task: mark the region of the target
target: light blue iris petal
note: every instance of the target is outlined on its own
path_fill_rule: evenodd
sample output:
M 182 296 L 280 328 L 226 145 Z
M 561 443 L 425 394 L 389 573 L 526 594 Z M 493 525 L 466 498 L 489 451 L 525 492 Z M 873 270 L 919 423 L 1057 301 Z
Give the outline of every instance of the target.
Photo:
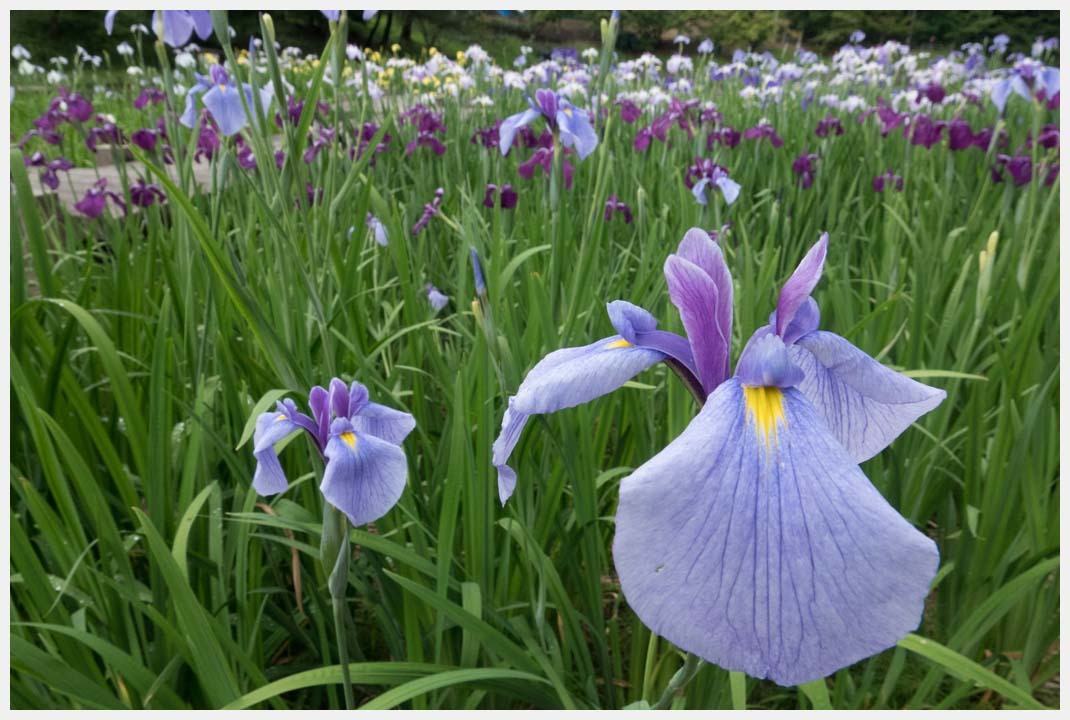
M 843 338 L 831 332 L 815 331 L 802 337 L 789 350 L 792 360 L 803 370 L 804 378 L 798 387 L 819 412 L 833 435 L 848 451 L 856 462 L 863 462 L 880 452 L 922 415 L 937 407 L 946 396 L 945 391 L 925 385 L 889 369 Z
M 741 189 L 741 186 L 729 177 L 720 177 L 715 183 L 720 189 L 727 204 L 731 205 L 737 199 Z
M 502 431 L 494 445 L 494 463 L 499 472 L 499 485 L 503 503 L 509 498 L 516 481 L 515 473 L 506 464 L 528 416 L 549 413 L 583 404 L 615 390 L 639 373 L 667 357 L 663 352 L 645 347 L 631 346 L 618 334 L 585 346 L 558 350 L 544 357 L 526 376 L 514 397 L 509 398 L 509 408 L 503 421 Z
M 215 85 L 212 89 L 206 92 L 203 97 L 203 102 L 224 135 L 229 136 L 236 134 L 246 125 L 246 117 L 237 88 L 231 85 Z
M 188 128 L 194 128 L 197 123 L 197 115 L 195 101 L 196 96 L 202 94 L 211 87 L 198 82 L 187 91 L 185 105 L 183 114 L 179 117 L 179 123 Z
M 399 446 L 368 434 L 354 431 L 346 419 L 336 419 L 332 425 L 331 434 L 325 453 L 328 461 L 320 488 L 326 500 L 345 514 L 353 525 L 358 526 L 374 521 L 387 513 L 403 494 L 407 477 L 407 465 L 404 453 Z M 352 445 L 346 441 L 351 434 Z
M 749 418 L 740 383 L 732 378 L 720 386 L 685 431 L 664 450 L 622 481 L 613 552 L 625 599 L 646 626 L 679 647 L 724 668 L 790 686 L 815 680 L 889 647 L 918 626 L 939 558 L 935 544 L 898 514 L 871 485 L 799 390 L 783 390 L 783 421 L 768 445 Z
M 278 410 L 261 414 L 257 419 L 254 434 L 254 446 L 253 451 L 257 464 L 253 480 L 254 489 L 261 495 L 266 496 L 283 492 L 289 486 L 274 448 L 276 444 L 301 428 L 287 418 Z
M 708 179 L 702 178 L 695 183 L 691 189 L 692 194 L 699 203 L 703 205 L 707 205 L 707 200 L 705 190 L 708 183 Z
M 561 107 L 556 114 L 556 120 L 560 129 L 562 143 L 566 146 L 575 149 L 580 159 L 585 159 L 596 148 L 598 141 L 597 134 L 590 123 L 587 112 L 562 101 Z
M 527 126 L 537 118 L 541 114 L 536 110 L 530 109 L 508 117 L 501 124 L 499 128 L 499 147 L 503 156 L 508 154 L 517 133 L 523 127 Z

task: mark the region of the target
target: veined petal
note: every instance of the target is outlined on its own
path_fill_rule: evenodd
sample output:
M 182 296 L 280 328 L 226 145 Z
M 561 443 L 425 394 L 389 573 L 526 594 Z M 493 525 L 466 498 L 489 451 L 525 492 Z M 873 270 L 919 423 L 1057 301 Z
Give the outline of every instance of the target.
M 719 177 L 714 183 L 721 190 L 727 204 L 731 205 L 738 197 L 742 186 L 727 176 Z
M 671 300 L 679 310 L 691 347 L 699 379 L 707 395 L 724 380 L 727 373 L 729 350 L 729 339 L 723 336 L 720 292 L 717 283 L 702 268 L 678 255 L 670 255 L 663 266 Z M 730 295 L 726 302 L 731 302 Z
M 195 97 L 205 92 L 208 88 L 201 83 L 197 83 L 188 90 L 186 96 L 184 110 L 179 119 L 179 123 L 188 128 L 194 128 L 197 122 L 197 114 L 195 104 Z
M 499 148 L 503 156 L 508 155 L 515 137 L 520 128 L 527 126 L 540 115 L 539 111 L 533 109 L 529 109 L 520 113 L 510 116 L 503 120 L 499 128 Z
M 328 391 L 320 386 L 315 386 L 310 390 L 309 397 L 309 406 L 312 411 L 317 427 L 316 435 L 321 447 L 321 451 L 325 447 L 329 432 L 330 420 L 330 397 Z
M 858 463 L 871 458 L 886 447 L 918 418 L 938 406 L 947 395 L 944 391 L 915 381 L 886 367 L 840 336 L 827 331 L 815 331 L 802 337 L 789 350 L 792 359 L 803 371 L 804 377 L 798 388 L 816 408 L 833 435 Z
M 630 343 L 635 345 L 637 333 L 644 333 L 654 331 L 657 327 L 657 320 L 653 315 L 644 309 L 627 301 L 619 300 L 607 303 L 607 311 L 612 325 L 622 337 Z
M 633 345 L 618 334 L 582 347 L 561 349 L 548 354 L 527 374 L 514 397 L 510 398 L 500 434 L 494 444 L 494 463 L 499 472 L 499 492 L 503 504 L 511 494 L 516 482 L 515 472 L 506 465 L 528 416 L 553 412 L 591 401 L 620 387 L 637 374 L 667 357 L 664 353 L 650 348 Z
M 786 329 L 794 318 L 797 311 L 811 294 L 821 277 L 827 250 L 829 237 L 827 232 L 822 234 L 817 243 L 811 248 L 781 289 L 776 308 L 776 333 L 783 338 Z
M 707 205 L 707 200 L 705 190 L 709 179 L 703 178 L 699 180 L 692 186 L 691 191 L 696 200 L 703 205 Z
M 1008 77 L 996 83 L 991 87 L 990 94 L 991 100 L 1001 114 L 1003 113 L 1005 107 L 1006 101 L 1009 96 L 1011 89 L 1011 81 Z
M 159 33 L 162 25 L 162 37 L 166 43 L 176 48 L 183 46 L 189 41 L 194 29 L 194 22 L 188 11 L 163 10 L 165 11 L 155 11 L 152 21 L 153 29 Z
M 708 232 L 700 228 L 690 228 L 678 245 L 677 254 L 701 268 L 713 281 L 717 288 L 718 303 L 716 309 L 716 322 L 721 336 L 730 346 L 733 318 L 733 303 L 734 293 L 731 275 L 720 247 L 710 236 Z M 726 351 L 722 380 L 730 375 L 730 356 Z
M 790 686 L 814 680 L 890 647 L 918 625 L 938 560 L 936 545 L 897 513 L 870 483 L 798 389 L 744 388 L 733 378 L 720 385 L 685 431 L 664 450 L 622 481 L 613 553 L 625 597 L 644 624 L 681 648 L 725 668 Z M 761 399 L 747 396 L 751 391 L 762 391 Z
M 215 85 L 203 95 L 204 104 L 225 136 L 230 136 L 239 132 L 246 123 L 246 117 L 237 88 L 231 85 Z
M 408 413 L 373 402 L 366 402 L 357 414 L 351 417 L 354 428 L 361 433 L 365 433 L 399 446 L 407 436 L 417 426 L 413 416 Z
M 109 36 L 112 35 L 115 18 L 120 10 L 108 10 L 105 15 L 104 23 L 106 31 Z
M 556 119 L 561 132 L 562 143 L 567 147 L 573 147 L 582 161 L 596 148 L 598 141 L 597 134 L 589 121 L 586 111 L 578 109 L 566 102 L 562 102 L 556 115 Z
M 210 11 L 206 10 L 192 10 L 188 12 L 191 19 L 194 29 L 198 37 L 202 40 L 207 40 L 212 34 L 213 28 Z
M 350 421 L 339 417 L 331 424 L 331 434 L 325 452 L 328 461 L 320 488 L 329 503 L 343 512 L 354 526 L 362 525 L 382 517 L 394 506 L 404 491 L 407 475 L 407 464 L 404 453 L 399 446 L 373 436 L 356 431 Z
M 257 462 L 252 485 L 260 495 L 267 496 L 282 492 L 289 486 L 274 448 L 274 445 L 301 428 L 291 420 L 280 402 L 276 411 L 261 414 L 257 419 L 254 434 L 254 443 L 253 454 Z
M 741 354 L 736 370 L 736 376 L 743 385 L 757 387 L 773 387 L 784 388 L 798 385 L 804 378 L 804 373 L 793 361 L 786 345 L 782 339 L 765 326 L 754 333 Z

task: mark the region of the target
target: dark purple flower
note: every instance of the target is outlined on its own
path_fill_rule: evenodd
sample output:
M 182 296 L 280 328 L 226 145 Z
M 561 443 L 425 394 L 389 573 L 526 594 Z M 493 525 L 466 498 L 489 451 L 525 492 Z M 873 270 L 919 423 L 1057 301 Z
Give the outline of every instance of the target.
M 477 129 L 470 139 L 471 144 L 480 144 L 486 148 L 497 148 L 499 141 L 499 130 L 501 123 L 501 119 L 495 121 L 494 125 L 484 128 Z M 516 142 L 514 139 L 514 147 Z
M 625 99 L 618 101 L 621 109 L 621 119 L 627 124 L 632 124 L 641 116 L 642 110 L 630 100 Z
M 933 104 L 940 104 L 946 96 L 946 90 L 938 83 L 930 83 L 919 89 L 919 96 L 916 102 L 920 104 L 920 98 L 925 97 Z
M 712 150 L 713 146 L 719 143 L 729 148 L 733 148 L 739 144 L 742 136 L 739 131 L 730 126 L 726 126 L 722 128 L 711 132 L 707 135 L 706 147 L 707 151 Z
M 1041 146 L 1050 149 L 1058 149 L 1059 145 L 1059 126 L 1055 124 L 1045 124 L 1038 135 L 1038 141 Z
M 605 204 L 604 215 L 605 222 L 609 222 L 615 213 L 619 212 L 623 215 L 625 224 L 630 224 L 633 219 L 632 213 L 630 207 L 625 203 L 619 200 L 615 194 L 609 196 Z
M 43 169 L 40 176 L 41 182 L 52 190 L 58 189 L 60 182 L 57 173 L 59 171 L 68 171 L 74 167 L 72 162 L 61 156 L 49 162 L 39 150 L 29 157 L 24 159 L 24 164 L 28 166 L 42 167 Z
M 819 157 L 815 154 L 808 154 L 804 152 L 793 161 L 792 169 L 799 177 L 799 184 L 803 189 L 807 189 L 811 187 L 813 183 L 814 164 Z
M 838 136 L 844 134 L 844 128 L 840 120 L 832 115 L 828 115 L 824 119 L 820 120 L 814 132 L 816 136 L 824 138 L 831 132 Z
M 111 199 L 114 204 L 120 208 L 125 216 L 127 209 L 125 201 L 114 192 L 106 190 L 107 178 L 102 178 L 86 191 L 82 199 L 75 203 L 74 209 L 85 216 L 94 219 L 99 218 L 103 213 L 106 206 L 106 200 Z
M 730 178 L 727 168 L 712 162 L 712 160 L 696 157 L 694 164 L 688 167 L 685 177 L 685 184 L 691 191 L 697 202 L 703 205 L 707 205 L 706 189 L 714 187 L 719 188 L 727 204 L 731 205 L 737 198 L 741 189 L 740 185 Z
M 153 129 L 147 128 L 142 128 L 132 133 L 130 138 L 133 143 L 146 152 L 152 152 L 155 150 L 158 140 L 157 132 Z
M 194 160 L 198 162 L 203 158 L 211 159 L 219 150 L 221 146 L 221 140 L 219 136 L 214 123 L 205 116 L 202 119 L 198 133 L 197 146 L 194 157 Z
M 1005 154 L 997 154 L 996 162 L 992 167 L 992 180 L 996 183 L 1002 182 L 1003 178 L 1002 170 L 1005 168 L 1010 174 L 1016 186 L 1021 186 L 1029 183 L 1032 177 L 1032 161 L 1030 156 L 1024 155 L 1009 156 Z
M 954 151 L 962 151 L 975 145 L 975 136 L 969 124 L 964 120 L 960 118 L 956 118 L 948 123 L 948 137 L 949 141 L 948 148 Z
M 310 164 L 320 152 L 323 149 L 333 142 L 336 134 L 334 128 L 320 127 L 318 136 L 310 146 L 306 150 L 302 158 L 306 164 Z
M 638 131 L 633 142 L 633 149 L 638 152 L 645 152 L 648 148 L 652 139 L 653 135 L 652 131 L 650 127 L 644 127 Z
M 281 170 L 285 162 L 286 157 L 286 153 L 282 150 L 277 150 L 274 154 L 275 162 L 277 169 Z
M 113 145 L 119 145 L 125 142 L 125 138 L 115 123 L 105 118 L 104 116 L 98 115 L 97 118 L 99 125 L 90 129 L 85 141 L 86 146 L 91 152 L 95 152 L 97 147 L 97 142 L 104 141 Z
M 416 126 L 418 131 L 417 137 L 406 145 L 406 155 L 410 155 L 419 147 L 429 147 L 436 155 L 440 156 L 446 152 L 446 147 L 436 135 L 445 135 L 446 129 L 441 117 L 422 105 L 418 104 L 401 114 L 400 124 L 408 123 Z
M 773 126 L 764 123 L 745 130 L 743 134 L 744 139 L 750 140 L 766 138 L 774 148 L 780 148 L 784 143 L 783 139 L 778 136 Z
M 532 179 L 536 167 L 541 167 L 548 177 L 552 171 L 552 164 L 553 150 L 548 148 L 538 148 L 528 161 L 518 165 L 518 172 L 523 178 L 528 180 Z M 566 189 L 571 189 L 573 169 L 566 157 L 562 163 Z M 565 155 L 570 154 L 572 149 L 565 149 Z
M 153 87 L 146 87 L 140 93 L 133 103 L 134 108 L 139 110 L 145 108 L 149 103 L 156 104 L 166 100 L 166 96 L 163 91 Z
M 486 208 L 493 208 L 495 205 L 495 197 L 497 190 L 497 186 L 493 184 L 487 184 L 483 204 Z
M 1058 177 L 1059 171 L 1059 163 L 1056 162 L 1046 169 L 1042 166 L 1040 171 L 1045 174 L 1044 186 L 1051 186 Z
M 236 158 L 240 167 L 246 170 L 254 169 L 256 166 L 255 154 L 250 144 L 248 143 L 240 135 L 236 137 L 237 153 Z
M 893 188 L 898 192 L 903 191 L 903 178 L 895 174 L 892 169 L 888 169 L 886 172 L 875 177 L 872 184 L 875 192 L 881 193 L 887 188 Z
M 308 203 L 310 206 L 319 204 L 323 200 L 324 194 L 324 190 L 321 188 L 316 188 L 310 183 L 306 183 L 306 191 Z
M 355 160 L 361 158 L 381 127 L 371 122 L 366 122 L 360 130 L 354 130 L 354 135 L 359 138 L 359 146 L 356 148 L 350 148 L 350 157 Z M 369 161 L 369 165 L 374 167 L 376 163 L 376 157 L 388 150 L 388 145 L 391 140 L 391 135 L 388 133 L 384 133 L 381 140 L 375 147 L 372 155 Z
M 505 184 L 501 186 L 499 196 L 500 205 L 502 209 L 512 209 L 516 207 L 518 200 L 518 192 L 509 184 Z
M 423 213 L 412 229 L 412 235 L 416 236 L 423 230 L 434 216 L 437 215 L 444 196 L 444 188 L 437 188 L 432 202 L 424 205 Z
M 161 201 L 165 200 L 165 196 L 159 187 L 154 184 L 146 184 L 143 178 L 138 178 L 130 187 L 130 193 L 131 201 L 135 206 L 145 208 L 153 205 L 157 199 Z
M 52 100 L 50 104 L 50 111 L 65 114 L 67 120 L 73 119 L 82 122 L 86 122 L 93 115 L 94 109 L 92 104 L 85 98 L 77 93 L 70 93 L 66 87 L 59 88 L 60 96 Z
M 904 136 L 909 136 L 913 145 L 921 145 L 928 149 L 939 142 L 942 130 L 947 123 L 940 121 L 935 122 L 926 114 L 915 115 L 912 121 L 904 130 Z

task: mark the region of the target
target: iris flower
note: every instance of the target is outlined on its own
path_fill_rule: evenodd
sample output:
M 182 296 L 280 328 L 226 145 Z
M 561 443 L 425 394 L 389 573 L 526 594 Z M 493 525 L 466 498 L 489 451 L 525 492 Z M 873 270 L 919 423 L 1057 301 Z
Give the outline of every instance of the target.
M 1060 81 L 1058 67 L 1045 67 L 1031 61 L 1021 61 L 1012 71 L 1009 75 L 992 86 L 990 96 L 993 103 L 1002 114 L 1011 93 L 1017 94 L 1025 100 L 1031 102 L 1034 98 L 1034 94 L 1044 90 L 1044 98 L 1049 100 L 1059 93 Z
M 246 125 L 247 119 L 238 88 L 230 79 L 228 74 L 221 64 L 211 65 L 209 77 L 196 74 L 197 81 L 187 93 L 185 108 L 179 122 L 189 128 L 193 128 L 197 121 L 195 97 L 203 94 L 203 102 L 224 135 L 229 136 L 236 134 Z M 266 113 L 273 96 L 273 90 L 269 85 L 259 89 L 261 107 Z M 244 82 L 241 87 L 245 94 L 247 103 L 251 112 L 256 112 L 252 86 Z
M 320 488 L 327 502 L 344 513 L 353 525 L 362 525 L 382 517 L 397 502 L 405 488 L 407 476 L 407 461 L 400 445 L 416 425 L 412 415 L 369 401 L 367 387 L 354 381 L 348 389 L 340 379 L 333 378 L 327 390 L 317 385 L 310 391 L 309 400 L 312 416 L 299 412 L 295 403 L 288 399 L 280 400 L 275 411 L 263 413 L 257 418 L 254 436 L 254 455 L 257 464 L 252 484 L 258 493 L 265 496 L 280 493 L 287 489 L 288 483 L 274 446 L 300 429 L 311 435 L 326 466 Z
M 162 11 L 156 10 L 153 15 L 151 25 L 165 42 L 172 47 L 180 47 L 186 45 L 189 41 L 194 31 L 201 40 L 207 40 L 213 32 L 210 10 L 166 10 Z M 119 10 L 106 11 L 104 22 L 107 34 L 111 35 L 113 31 L 115 18 Z
M 839 335 L 818 329 L 820 312 L 811 294 L 822 273 L 829 236 L 823 234 L 784 285 L 769 324 L 758 329 L 744 348 L 733 376 L 730 363 L 733 285 L 720 248 L 703 229 L 691 229 L 664 265 L 670 298 L 680 312 L 687 338 L 659 330 L 652 314 L 623 300 L 607 305 L 615 334 L 582 347 L 558 350 L 543 358 L 528 374 L 509 402 L 493 452 L 502 504 L 516 488 L 516 473 L 506 464 L 529 417 L 585 403 L 620 387 L 642 370 L 666 360 L 703 404 L 699 413 L 674 441 L 621 482 L 613 555 L 623 592 L 633 610 L 647 626 L 679 647 L 727 669 L 790 686 L 811 681 L 888 648 L 917 626 L 939 560 L 935 544 L 895 511 L 865 477 L 857 465 L 879 452 L 921 415 L 937 406 L 946 394 L 886 368 Z
M 574 148 L 581 160 L 587 157 L 597 146 L 598 138 L 585 110 L 574 107 L 567 99 L 548 89 L 540 89 L 536 91 L 535 99 L 528 97 L 529 109 L 509 117 L 502 121 L 499 131 L 499 148 L 503 156 L 508 155 L 517 133 L 540 116 L 544 117 L 552 132 L 559 137 L 564 146 Z

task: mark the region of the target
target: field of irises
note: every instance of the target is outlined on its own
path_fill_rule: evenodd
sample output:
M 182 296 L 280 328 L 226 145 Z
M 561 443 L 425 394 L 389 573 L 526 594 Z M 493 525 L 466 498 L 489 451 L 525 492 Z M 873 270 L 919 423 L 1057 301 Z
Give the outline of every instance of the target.
M 830 57 L 792 46 L 759 54 L 680 36 L 670 57 L 616 57 L 617 16 L 603 20 L 601 46 L 493 59 L 477 45 L 453 53 L 428 47 L 416 58 L 349 44 L 347 30 L 370 15 L 323 12 L 330 39 L 319 55 L 276 46 L 269 14 L 248 47 L 230 47 L 226 12 L 100 13 L 118 47 L 46 63 L 15 45 L 12 61 L 10 691 L 14 708 L 410 708 L 414 709 L 769 708 L 1032 708 L 1058 706 L 1059 534 L 1058 374 L 1059 82 L 1056 38 L 1017 49 L 1002 35 L 939 54 L 853 36 Z

